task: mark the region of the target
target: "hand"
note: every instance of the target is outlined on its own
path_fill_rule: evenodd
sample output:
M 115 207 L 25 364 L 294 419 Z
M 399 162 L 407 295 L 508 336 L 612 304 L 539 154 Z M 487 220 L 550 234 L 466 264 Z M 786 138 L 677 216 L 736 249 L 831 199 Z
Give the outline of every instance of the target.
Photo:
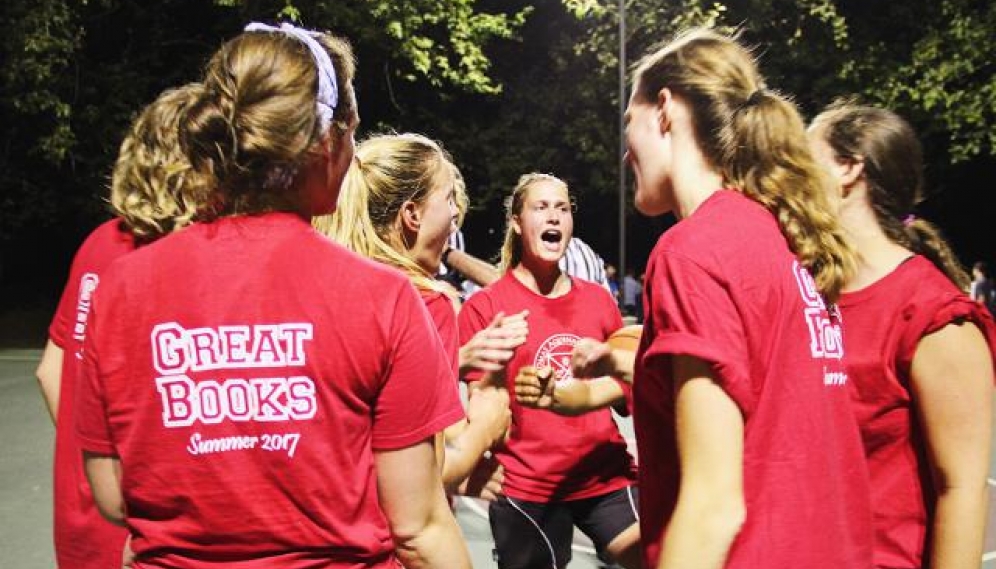
M 460 348 L 459 357 L 461 375 L 467 371 L 473 369 L 488 372 L 501 372 L 514 354 L 514 350 L 525 342 L 528 334 L 527 311 L 523 311 L 514 315 L 506 316 L 502 313 L 498 313 L 489 325 L 475 334 L 465 345 Z
M 503 494 L 502 487 L 504 479 L 503 468 L 492 454 L 481 459 L 477 464 L 469 477 L 459 485 L 458 494 L 478 498 L 488 501 L 493 501 Z
M 467 413 L 468 428 L 479 429 L 492 444 L 496 442 L 503 441 L 511 420 L 511 413 L 509 407 L 509 395 L 506 389 L 490 387 L 480 387 L 470 390 L 467 407 Z
M 613 350 L 609 345 L 591 338 L 583 338 L 574 346 L 571 356 L 571 362 L 573 377 L 580 378 L 600 377 L 610 375 L 619 375 L 613 356 Z
M 548 409 L 552 406 L 555 383 L 553 379 L 554 374 L 552 368 L 547 367 L 538 369 L 532 366 L 522 366 L 518 371 L 514 385 L 516 400 L 521 404 L 527 407 Z

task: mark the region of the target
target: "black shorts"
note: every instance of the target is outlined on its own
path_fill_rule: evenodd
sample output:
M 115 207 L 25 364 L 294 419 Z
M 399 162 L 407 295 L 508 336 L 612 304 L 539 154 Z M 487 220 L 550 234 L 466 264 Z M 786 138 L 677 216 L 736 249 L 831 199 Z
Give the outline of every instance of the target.
M 494 555 L 500 569 L 557 569 L 565 567 L 570 561 L 574 525 L 591 539 L 600 557 L 604 557 L 605 549 L 612 540 L 639 520 L 636 512 L 638 493 L 635 485 L 602 495 L 579 500 L 545 503 L 530 502 L 502 496 L 490 504 L 489 517 L 495 545 Z

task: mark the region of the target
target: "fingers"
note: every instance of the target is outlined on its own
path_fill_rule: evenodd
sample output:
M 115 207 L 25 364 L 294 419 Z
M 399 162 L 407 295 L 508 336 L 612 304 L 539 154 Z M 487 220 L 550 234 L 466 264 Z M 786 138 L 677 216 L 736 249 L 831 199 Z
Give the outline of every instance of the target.
M 519 371 L 515 379 L 514 391 L 517 401 L 524 406 L 540 408 L 547 408 L 552 404 L 551 394 L 554 374 L 552 369 L 548 367 L 537 369 L 532 366 L 523 366 Z
M 611 349 L 609 345 L 590 338 L 583 338 L 575 345 L 571 355 L 571 364 L 574 377 L 594 377 L 609 374 L 611 366 Z
M 506 316 L 502 313 L 498 313 L 502 317 L 501 320 L 502 324 L 506 325 L 515 326 L 520 324 L 525 324 L 527 318 L 529 313 L 528 308 L 518 313 Z

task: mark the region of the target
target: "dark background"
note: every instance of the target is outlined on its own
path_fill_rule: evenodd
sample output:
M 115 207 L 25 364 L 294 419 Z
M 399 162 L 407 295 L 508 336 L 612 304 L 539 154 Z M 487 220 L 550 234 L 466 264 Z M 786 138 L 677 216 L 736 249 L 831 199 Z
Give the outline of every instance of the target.
M 110 165 L 131 117 L 165 88 L 197 79 L 209 54 L 250 20 L 273 21 L 286 2 L 209 2 L 205 0 L 170 0 L 154 3 L 102 0 L 88 2 L 5 0 L 0 12 L 4 29 L 0 100 L 0 346 L 41 347 L 74 252 L 87 233 L 110 216 L 104 201 Z M 446 0 L 429 1 L 409 9 L 393 3 L 354 1 L 331 3 L 294 1 L 305 24 L 332 29 L 350 37 L 359 58 L 357 89 L 363 123 L 359 135 L 390 130 L 420 132 L 442 141 L 464 173 L 474 206 L 463 227 L 469 251 L 488 259 L 496 256 L 504 229 L 501 199 L 521 173 L 544 170 L 567 180 L 578 202 L 574 231 L 610 262 L 618 265 L 618 84 L 614 12 L 578 17 L 557 1 L 480 1 L 475 7 L 481 12 L 514 14 L 524 8 L 532 10 L 513 37 L 480 40 L 492 65 L 486 72 L 501 93 L 489 93 L 415 70 L 396 38 L 384 33 L 389 21 L 420 11 L 446 8 Z M 896 5 L 880 2 L 826 2 L 847 17 L 852 40 L 847 49 L 835 47 L 826 21 L 816 21 L 793 1 L 728 1 L 727 21 L 743 25 L 745 38 L 762 47 L 761 63 L 772 84 L 794 95 L 805 115 L 811 116 L 836 95 L 858 92 L 875 102 L 886 90 L 875 78 L 910 58 L 918 42 L 933 32 L 934 5 L 918 0 Z M 892 105 L 919 128 L 926 151 L 928 195 L 914 213 L 941 226 L 964 265 L 982 259 L 996 265 L 996 241 L 991 236 L 996 168 L 991 145 L 966 158 L 951 154 L 952 126 L 913 95 Z M 675 26 L 676 8 L 635 0 L 630 2 L 628 49 L 632 58 Z M 627 264 L 641 271 L 651 247 L 670 223 L 669 218 L 647 219 L 632 211 L 632 187 L 627 187 Z M 991 59 L 955 80 L 956 88 L 971 92 L 994 82 Z M 454 28 L 425 22 L 413 32 L 442 41 Z M 992 19 L 995 11 L 987 2 L 954 1 L 964 9 Z M 839 70 L 850 61 L 868 61 L 866 74 L 842 78 Z M 398 12 L 378 16 L 371 6 L 383 4 Z M 807 34 L 805 43 L 793 43 L 796 32 Z M 973 56 L 953 51 L 951 61 Z M 796 18 L 768 18 L 765 11 Z

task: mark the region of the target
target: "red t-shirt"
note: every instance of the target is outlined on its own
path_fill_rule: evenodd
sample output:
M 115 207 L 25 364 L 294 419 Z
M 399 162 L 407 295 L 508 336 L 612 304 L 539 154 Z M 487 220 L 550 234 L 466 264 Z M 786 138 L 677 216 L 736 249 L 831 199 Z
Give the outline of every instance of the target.
M 459 337 L 457 327 L 456 309 L 451 298 L 442 292 L 419 289 L 421 297 L 430 315 L 443 346 L 444 350 L 452 365 L 452 375 L 455 384 L 459 371 Z
M 504 491 L 509 497 L 536 502 L 567 501 L 602 495 L 630 485 L 635 479 L 634 464 L 609 409 L 596 410 L 576 417 L 562 416 L 550 411 L 524 407 L 511 400 L 512 421 L 508 442 L 494 452 L 505 471 Z M 510 271 L 496 282 L 478 292 L 465 303 L 458 317 L 461 343 L 469 341 L 476 332 L 486 327 L 499 311 L 509 316 L 528 308 L 528 336 L 525 344 L 518 348 L 506 367 L 508 381 L 512 382 L 521 366 L 553 367 L 557 382 L 574 381 L 569 362 L 572 348 L 580 338 L 587 337 L 604 340 L 623 324 L 618 309 L 607 290 L 595 284 L 572 277 L 570 291 L 562 297 L 548 298 L 528 289 Z M 472 381 L 479 376 L 471 375 L 467 378 Z
M 455 383 L 438 381 L 450 368 L 420 297 L 402 274 L 347 251 L 314 231 L 305 220 L 287 213 L 225 218 L 209 224 L 196 224 L 120 259 L 107 271 L 95 300 L 86 341 L 77 426 L 83 449 L 119 457 L 136 566 L 231 567 L 396 567 L 393 539 L 378 501 L 374 451 L 406 448 L 433 435 L 464 416 Z
M 846 364 L 868 460 L 875 527 L 875 563 L 878 567 L 901 568 L 920 568 L 923 562 L 933 508 L 937 495 L 930 472 L 923 436 L 912 399 L 910 374 L 913 357 L 920 339 L 956 321 L 974 322 L 985 334 L 991 347 L 996 347 L 996 334 L 991 317 L 983 306 L 971 300 L 925 257 L 915 256 L 903 263 L 891 273 L 866 288 L 843 295 L 840 302 L 848 351 Z
M 97 510 L 82 467 L 81 452 L 73 427 L 75 420 L 75 396 L 84 336 L 93 294 L 106 267 L 115 259 L 136 249 L 135 241 L 118 218 L 103 223 L 89 235 L 75 255 L 68 280 L 49 330 L 50 340 L 63 350 L 53 474 L 54 504 L 54 542 L 58 567 L 81 569 L 104 569 L 120 565 L 127 531 L 106 521 Z
M 648 568 L 656 566 L 665 529 L 675 507 L 679 489 L 680 469 L 675 433 L 674 386 L 670 355 L 683 353 L 712 363 L 717 382 L 738 406 L 745 421 L 743 467 L 746 520 L 731 547 L 726 568 L 786 567 L 867 569 L 871 563 L 871 525 L 867 475 L 857 426 L 850 406 L 838 320 L 829 315 L 810 275 L 797 263 L 771 214 L 737 191 L 717 191 L 694 212 L 663 235 L 650 256 L 644 291 L 647 320 L 637 357 L 634 390 L 634 418 L 640 462 L 641 533 Z

